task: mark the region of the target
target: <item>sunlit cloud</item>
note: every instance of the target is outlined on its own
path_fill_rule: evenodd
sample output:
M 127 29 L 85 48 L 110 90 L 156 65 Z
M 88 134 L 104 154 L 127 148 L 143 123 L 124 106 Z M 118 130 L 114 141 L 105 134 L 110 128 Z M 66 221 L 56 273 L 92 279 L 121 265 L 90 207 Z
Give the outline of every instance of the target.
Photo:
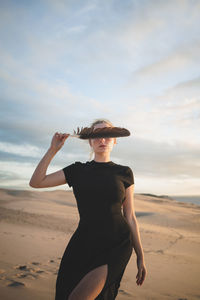
M 13 1 L 0 4 L 0 36 L 1 40 L 0 53 L 1 60 L 0 79 L 1 99 L 0 120 L 0 162 L 2 186 L 12 188 L 29 188 L 28 183 L 36 166 L 50 145 L 53 134 L 57 131 L 71 133 L 79 126 L 88 126 L 95 118 L 109 118 L 116 125 L 128 128 L 131 132 L 131 137 L 119 139 L 112 153 L 113 160 L 117 163 L 129 165 L 133 168 L 136 180 L 136 191 L 157 192 L 161 194 L 176 193 L 198 194 L 197 181 L 199 176 L 200 114 L 200 40 L 199 1 L 107 1 L 61 1 L 45 0 L 26 3 L 22 1 Z M 90 148 L 87 142 L 73 138 L 69 138 L 60 152 L 56 154 L 47 172 L 58 170 L 75 161 L 85 161 L 89 159 Z
M 6 152 L 9 153 L 18 155 L 23 156 L 39 157 L 40 154 L 41 156 L 41 152 L 39 148 L 35 146 L 31 145 L 17 145 L 9 143 L 4 143 L 0 142 L 0 151 Z

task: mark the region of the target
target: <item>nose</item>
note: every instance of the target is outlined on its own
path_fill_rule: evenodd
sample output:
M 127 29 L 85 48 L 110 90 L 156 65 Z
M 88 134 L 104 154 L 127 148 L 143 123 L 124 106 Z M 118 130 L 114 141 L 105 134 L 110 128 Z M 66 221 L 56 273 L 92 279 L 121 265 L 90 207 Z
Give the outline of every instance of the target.
M 104 141 L 105 143 L 105 138 L 104 137 L 100 137 L 99 140 L 101 142 L 103 142 Z

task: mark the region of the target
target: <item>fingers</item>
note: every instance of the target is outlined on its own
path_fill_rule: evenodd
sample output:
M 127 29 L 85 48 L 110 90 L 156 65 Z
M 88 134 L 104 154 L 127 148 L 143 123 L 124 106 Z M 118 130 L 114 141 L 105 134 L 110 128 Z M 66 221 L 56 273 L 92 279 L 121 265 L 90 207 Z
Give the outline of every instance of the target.
M 137 280 L 136 281 L 137 285 L 142 285 L 142 283 L 143 283 L 146 276 L 146 269 L 145 268 L 141 268 L 140 270 L 139 268 L 137 275 L 136 276 Z
M 71 134 L 68 134 L 64 133 L 64 134 L 56 132 L 55 134 L 56 138 L 60 139 L 61 140 L 66 140 L 69 136 Z
M 142 269 L 139 269 L 137 275 L 136 276 L 137 280 L 136 281 L 137 285 L 140 285 L 141 284 L 142 274 Z

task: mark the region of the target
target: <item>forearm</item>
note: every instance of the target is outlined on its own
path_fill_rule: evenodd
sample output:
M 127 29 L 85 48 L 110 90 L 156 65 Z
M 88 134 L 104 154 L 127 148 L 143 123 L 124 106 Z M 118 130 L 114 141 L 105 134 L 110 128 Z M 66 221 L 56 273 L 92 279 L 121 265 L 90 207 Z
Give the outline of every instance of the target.
M 127 221 L 129 225 L 131 230 L 132 236 L 133 247 L 138 258 L 144 259 L 144 255 L 142 246 L 141 241 L 139 230 L 138 224 L 136 219 L 137 218 L 133 216 L 128 219 L 127 220 Z
M 37 166 L 31 178 L 30 183 L 29 181 L 30 186 L 36 187 L 40 185 L 38 184 L 45 178 L 47 169 L 51 161 L 57 152 L 57 151 L 51 148 L 49 148 L 46 153 L 41 160 Z

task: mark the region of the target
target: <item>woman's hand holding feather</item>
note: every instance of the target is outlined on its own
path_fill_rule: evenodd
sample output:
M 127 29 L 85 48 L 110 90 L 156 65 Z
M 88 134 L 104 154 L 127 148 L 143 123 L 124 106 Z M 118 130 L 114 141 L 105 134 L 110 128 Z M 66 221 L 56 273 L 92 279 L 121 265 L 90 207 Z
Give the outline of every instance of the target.
M 60 150 L 64 144 L 66 139 L 68 138 L 70 134 L 68 134 L 64 133 L 64 134 L 56 132 L 53 137 L 51 143 L 50 149 L 56 152 Z

